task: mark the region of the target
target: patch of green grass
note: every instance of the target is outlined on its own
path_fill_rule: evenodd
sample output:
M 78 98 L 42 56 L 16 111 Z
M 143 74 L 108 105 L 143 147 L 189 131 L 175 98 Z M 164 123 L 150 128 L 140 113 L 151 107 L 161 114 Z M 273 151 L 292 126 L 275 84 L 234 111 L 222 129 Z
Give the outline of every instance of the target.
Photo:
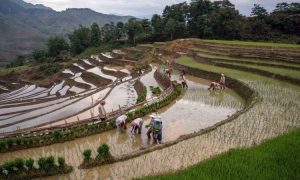
M 226 55 L 221 53 L 216 53 L 221 55 L 217 55 L 207 54 L 213 52 L 203 52 L 205 51 L 197 53 L 197 54 L 199 57 L 208 58 L 214 60 L 214 59 L 225 60 L 231 60 L 245 62 L 251 62 L 259 64 L 260 63 L 265 63 L 277 65 L 281 65 L 295 67 L 300 67 L 300 65 L 298 64 L 294 64 L 286 62 L 279 62 L 271 60 L 267 61 L 267 60 L 258 59 L 246 58 L 239 58 L 227 56 Z
M 0 75 L 3 75 L 13 71 L 18 73 L 28 70 L 32 69 L 32 66 L 28 65 L 23 65 L 25 66 L 20 66 L 8 68 L 1 67 L 0 70 Z
M 256 46 L 263 46 L 280 47 L 300 48 L 300 45 L 294 44 L 287 44 L 279 43 L 263 42 L 259 42 L 243 41 L 235 41 L 219 40 L 203 40 L 204 42 L 215 43 L 222 44 L 235 45 L 239 45 Z
M 237 65 L 239 66 L 252 68 L 261 70 L 266 71 L 277 74 L 294 78 L 300 78 L 300 71 L 283 68 L 275 67 L 262 66 L 249 64 L 235 63 L 233 63 L 221 62 L 225 64 L 230 64 Z
M 158 177 L 149 177 L 144 179 L 217 179 L 300 179 L 300 129 L 298 129 L 289 133 L 267 141 L 258 146 L 247 149 L 238 149 L 232 150 L 222 155 L 220 155 L 210 160 L 205 161 L 181 171 Z
M 142 47 L 146 47 L 153 48 L 154 47 L 153 44 L 139 44 L 138 46 Z
M 161 94 L 161 91 L 159 87 L 156 87 L 150 86 L 150 89 L 153 95 L 157 95 Z
M 220 55 L 226 55 L 224 56 L 228 55 L 228 53 L 218 52 L 206 49 L 197 47 L 191 47 L 193 48 L 188 48 L 191 50 L 204 53 L 216 53 Z
M 129 58 L 127 59 L 138 61 L 146 57 L 146 54 L 142 51 L 140 52 L 131 52 L 127 53 L 126 58 Z

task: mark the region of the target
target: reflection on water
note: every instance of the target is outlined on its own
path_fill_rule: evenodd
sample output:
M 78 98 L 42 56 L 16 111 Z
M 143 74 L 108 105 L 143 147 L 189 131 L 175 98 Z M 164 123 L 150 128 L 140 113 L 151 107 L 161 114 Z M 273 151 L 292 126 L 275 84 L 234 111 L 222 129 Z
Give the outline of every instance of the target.
M 153 67 L 152 68 L 151 72 L 148 73 L 142 76 L 140 80 L 147 89 L 147 94 L 146 99 L 148 99 L 152 97 L 152 93 L 150 87 L 151 86 L 155 87 L 159 87 L 159 85 L 157 81 L 155 80 L 154 75 L 154 74 L 157 69 L 157 67 L 155 66 Z
M 237 94 L 230 90 L 226 90 L 220 95 L 211 95 L 207 88 L 207 81 L 187 76 L 188 82 L 190 87 L 180 99 L 158 112 L 161 116 L 163 120 L 163 142 L 164 142 L 176 139 L 180 136 L 186 134 L 208 127 L 218 122 L 227 118 L 227 116 L 234 113 L 243 106 L 243 101 L 240 101 Z M 86 170 L 80 170 L 76 168 L 83 160 L 82 152 L 89 148 L 93 150 L 93 154 L 95 155 L 97 147 L 102 143 L 107 143 L 110 147 L 113 155 L 119 155 L 128 153 L 139 149 L 143 147 L 151 145 L 152 143 L 148 141 L 145 134 L 147 130 L 143 126 L 142 135 L 137 135 L 130 133 L 131 126 L 126 131 L 117 129 L 92 136 L 64 143 L 65 144 L 55 144 L 50 146 L 26 150 L 23 150 L 12 153 L 1 154 L 0 159 L 1 162 L 8 159 L 13 159 L 16 157 L 35 157 L 43 155 L 65 156 L 67 162 L 75 167 L 74 171 L 70 174 L 62 176 L 52 177 L 49 179 L 56 179 L 59 177 L 63 179 L 88 179 L 117 178 L 126 178 L 124 177 L 118 177 L 119 171 L 123 171 L 122 163 L 118 163 Z M 121 174 L 132 174 L 139 168 L 133 164 L 132 172 L 122 173 Z M 149 116 L 144 117 L 145 121 L 144 125 L 149 123 Z M 225 101 L 230 101 L 230 103 L 226 103 Z M 117 96 L 116 93 L 113 97 Z M 117 98 L 113 100 L 119 100 Z

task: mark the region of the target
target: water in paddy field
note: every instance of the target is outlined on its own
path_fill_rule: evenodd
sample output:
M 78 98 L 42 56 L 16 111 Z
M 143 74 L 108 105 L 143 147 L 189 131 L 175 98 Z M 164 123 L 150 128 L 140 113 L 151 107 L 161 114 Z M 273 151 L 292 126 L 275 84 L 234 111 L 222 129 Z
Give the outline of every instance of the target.
M 241 99 L 235 92 L 228 89 L 222 92 L 213 94 L 207 90 L 209 82 L 198 78 L 187 76 L 189 88 L 182 97 L 175 102 L 168 106 L 158 112 L 162 118 L 163 122 L 163 142 L 177 139 L 180 135 L 188 134 L 211 126 L 216 123 L 225 119 L 230 115 L 242 108 L 244 103 Z M 45 147 L 36 148 L 18 151 L 11 153 L 0 154 L 0 162 L 18 157 L 33 157 L 33 158 L 50 155 L 57 156 L 63 156 L 66 158 L 66 162 L 74 166 L 74 171 L 70 174 L 51 177 L 50 179 L 91 179 L 114 178 L 120 178 L 118 175 L 120 171 L 124 170 L 121 163 L 117 163 L 101 167 L 97 167 L 86 170 L 80 170 L 77 168 L 83 160 L 82 152 L 88 148 L 93 150 L 93 155 L 95 155 L 97 147 L 102 143 L 107 143 L 111 149 L 111 153 L 115 156 L 126 154 L 144 147 L 153 145 L 151 141 L 148 140 L 145 134 L 147 129 L 143 128 L 141 135 L 133 134 L 130 132 L 131 128 L 128 124 L 128 129 L 124 131 L 118 129 L 105 132 L 100 134 L 78 139 L 61 144 L 56 144 Z M 138 170 L 137 164 L 132 164 L 132 172 L 128 172 L 128 174 L 134 174 L 134 171 Z M 149 124 L 149 118 L 148 116 L 143 118 L 145 119 L 144 125 Z
M 137 99 L 137 94 L 134 88 L 134 83 L 137 81 L 133 80 L 118 85 L 115 87 L 113 89 L 106 99 L 105 100 L 106 103 L 104 107 L 107 113 L 117 110 L 120 107 L 126 107 L 131 106 L 135 104 Z
M 140 80 L 147 89 L 147 92 L 146 99 L 148 99 L 152 97 L 152 93 L 150 87 L 151 86 L 156 87 L 160 87 L 157 81 L 155 80 L 154 75 L 154 74 L 157 69 L 157 67 L 155 66 L 153 67 L 152 68 L 151 72 L 148 73 L 144 75 L 140 78 Z

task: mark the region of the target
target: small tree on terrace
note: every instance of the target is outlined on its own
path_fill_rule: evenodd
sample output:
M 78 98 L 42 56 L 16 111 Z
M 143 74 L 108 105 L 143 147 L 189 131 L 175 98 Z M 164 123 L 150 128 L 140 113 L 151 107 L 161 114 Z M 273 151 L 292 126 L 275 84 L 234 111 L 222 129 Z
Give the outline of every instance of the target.
M 50 37 L 48 40 L 47 46 L 48 54 L 51 57 L 56 57 L 59 53 L 60 55 L 60 52 L 65 50 L 69 50 L 69 45 L 63 37 L 56 36 L 54 37 Z
M 91 26 L 91 45 L 97 47 L 95 46 L 99 46 L 100 45 L 100 41 L 101 37 L 100 39 L 101 34 L 100 29 L 97 23 L 93 23 Z

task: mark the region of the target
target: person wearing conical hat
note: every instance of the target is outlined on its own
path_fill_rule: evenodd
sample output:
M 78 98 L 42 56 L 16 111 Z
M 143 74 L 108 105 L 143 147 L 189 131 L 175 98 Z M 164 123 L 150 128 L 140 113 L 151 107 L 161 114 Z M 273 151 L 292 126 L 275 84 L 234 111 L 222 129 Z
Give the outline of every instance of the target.
M 226 88 L 225 83 L 225 75 L 223 74 L 221 74 L 220 83 L 220 87 L 221 89 L 225 89 Z

